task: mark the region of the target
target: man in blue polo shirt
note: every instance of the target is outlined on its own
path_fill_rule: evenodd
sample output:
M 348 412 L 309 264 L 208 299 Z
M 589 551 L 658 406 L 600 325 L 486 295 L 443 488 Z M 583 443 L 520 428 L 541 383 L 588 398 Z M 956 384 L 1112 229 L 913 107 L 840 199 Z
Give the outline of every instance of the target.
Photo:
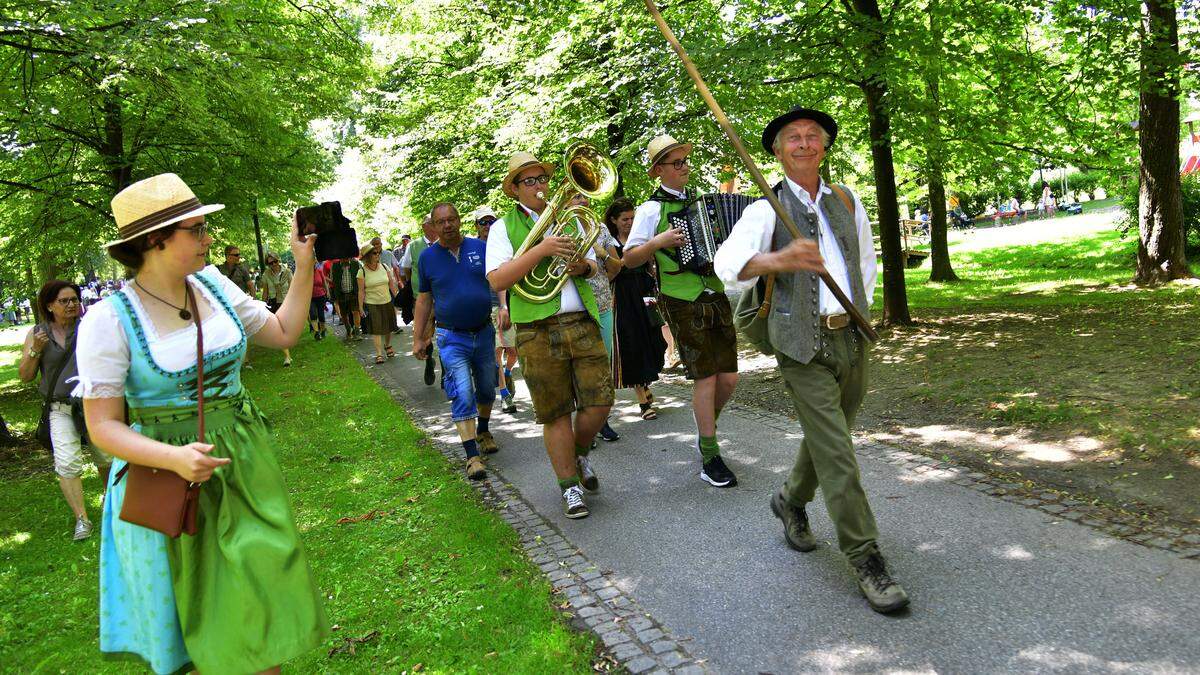
M 435 332 L 444 374 L 443 386 L 451 403 L 452 416 L 467 457 L 466 475 L 477 481 L 486 475 L 480 452 L 492 454 L 499 449 L 488 428 L 490 414 L 496 395 L 495 334 L 491 319 L 491 290 L 485 275 L 486 244 L 480 240 L 462 237 L 460 218 L 454 204 L 442 202 L 434 206 L 431 212 L 433 223 L 440 236 L 438 242 L 430 245 L 419 255 L 417 268 L 413 355 L 424 360 L 431 339 L 427 327 L 431 310 L 436 318 Z

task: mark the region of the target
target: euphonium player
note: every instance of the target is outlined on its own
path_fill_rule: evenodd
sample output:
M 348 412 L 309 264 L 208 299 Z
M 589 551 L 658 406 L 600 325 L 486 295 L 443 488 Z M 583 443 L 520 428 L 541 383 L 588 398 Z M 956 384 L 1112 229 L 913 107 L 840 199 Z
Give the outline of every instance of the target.
M 536 421 L 543 426 L 543 439 L 562 494 L 565 514 L 573 519 L 589 516 L 582 490 L 596 491 L 600 483 L 588 460 L 591 443 L 607 417 L 614 398 L 608 358 L 600 333 L 597 304 L 587 278 L 599 273 L 594 254 L 589 251 L 586 256 L 571 262 L 567 269 L 570 278 L 555 295 L 542 302 L 532 302 L 516 292 L 508 293 L 510 317 L 516 328 L 516 345 L 522 369 L 533 403 Z M 550 178 L 556 167 L 523 151 L 511 156 L 503 183 L 503 191 L 518 202 L 504 217 L 493 225 L 487 242 L 486 271 L 490 286 L 497 291 L 507 291 L 535 270 L 543 273 L 557 257 L 572 259 L 577 247 L 570 237 L 546 236 L 539 242 L 533 242 L 519 257 L 514 256 L 546 208 Z
M 687 378 L 693 381 L 693 411 L 697 429 L 697 445 L 702 465 L 701 479 L 720 489 L 737 485 L 736 477 L 723 461 L 716 436 L 716 420 L 732 396 L 738 380 L 737 339 L 732 320 L 732 310 L 720 279 L 713 274 L 704 275 L 680 269 L 677 256 L 678 247 L 685 242 L 682 230 L 670 228 L 667 216 L 684 209 L 689 198 L 686 187 L 690 173 L 688 160 L 693 144 L 679 142 L 667 134 L 652 139 L 647 148 L 649 177 L 659 179 L 660 185 L 647 201 L 636 209 L 623 260 L 626 267 L 636 267 L 653 258 L 656 264 L 660 295 L 660 308 L 674 336 Z

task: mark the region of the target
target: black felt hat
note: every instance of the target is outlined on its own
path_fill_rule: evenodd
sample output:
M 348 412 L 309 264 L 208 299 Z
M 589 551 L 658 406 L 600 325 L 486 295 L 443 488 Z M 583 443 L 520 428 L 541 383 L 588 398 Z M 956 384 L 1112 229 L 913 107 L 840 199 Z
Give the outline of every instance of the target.
M 786 113 L 775 118 L 767 125 L 762 135 L 762 146 L 769 155 L 774 155 L 773 145 L 776 135 L 789 123 L 802 119 L 807 119 L 817 122 L 829 135 L 829 143 L 826 148 L 831 147 L 838 133 L 838 126 L 836 122 L 831 116 L 824 112 L 799 106 L 796 106 Z

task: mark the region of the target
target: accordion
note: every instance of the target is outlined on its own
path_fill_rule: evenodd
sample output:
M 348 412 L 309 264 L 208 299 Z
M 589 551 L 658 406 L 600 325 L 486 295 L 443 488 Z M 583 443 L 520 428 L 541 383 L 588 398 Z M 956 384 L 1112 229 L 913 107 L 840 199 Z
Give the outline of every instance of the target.
M 705 275 L 712 273 L 713 260 L 718 248 L 726 239 L 745 209 L 758 198 L 738 194 L 714 193 L 699 196 L 687 204 L 684 209 L 667 216 L 669 228 L 682 228 L 685 242 L 678 247 L 675 257 L 681 269 Z

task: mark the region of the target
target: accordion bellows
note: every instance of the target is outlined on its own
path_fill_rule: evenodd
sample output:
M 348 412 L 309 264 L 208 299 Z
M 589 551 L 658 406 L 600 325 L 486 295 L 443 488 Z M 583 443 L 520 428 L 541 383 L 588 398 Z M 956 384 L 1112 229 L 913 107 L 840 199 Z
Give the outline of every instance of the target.
M 730 232 L 746 208 L 758 198 L 745 195 L 722 193 L 713 193 L 700 196 L 687 204 L 685 208 L 667 216 L 669 228 L 682 228 L 685 242 L 677 248 L 677 262 L 682 270 L 708 275 L 713 272 L 713 262 L 717 249 L 728 237 Z

